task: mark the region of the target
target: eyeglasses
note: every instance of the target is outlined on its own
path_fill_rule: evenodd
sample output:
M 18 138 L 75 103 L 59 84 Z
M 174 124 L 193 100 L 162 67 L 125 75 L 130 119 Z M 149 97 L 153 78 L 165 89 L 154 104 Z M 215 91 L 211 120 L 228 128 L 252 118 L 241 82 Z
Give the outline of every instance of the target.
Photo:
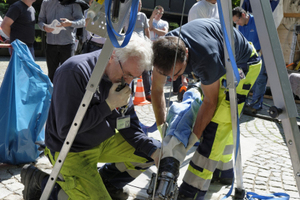
M 155 14 L 159 15 L 163 15 L 165 13 L 162 12 L 158 12 Z
M 125 76 L 131 79 L 135 79 L 139 77 L 136 77 L 130 74 L 129 73 L 125 74 L 121 63 L 120 60 L 118 60 L 120 67 L 123 73 L 123 77 L 125 77 Z
M 237 24 L 241 17 L 241 16 L 235 21 L 233 22 L 236 24 Z

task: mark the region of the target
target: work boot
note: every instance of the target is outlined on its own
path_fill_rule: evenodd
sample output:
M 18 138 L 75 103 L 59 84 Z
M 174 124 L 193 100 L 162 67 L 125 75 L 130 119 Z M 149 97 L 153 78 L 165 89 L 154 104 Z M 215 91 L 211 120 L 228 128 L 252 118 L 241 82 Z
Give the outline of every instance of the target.
M 181 194 L 179 194 L 177 198 L 177 200 L 204 200 L 204 196 L 197 195 L 196 197 L 186 197 L 185 195 Z
M 109 181 L 103 179 L 103 182 L 108 192 L 112 199 L 113 200 L 124 200 L 128 199 L 129 195 L 129 191 L 128 188 L 122 188 L 120 189 L 111 184 Z
M 194 198 L 188 197 L 184 196 L 186 195 L 180 194 L 179 194 L 177 198 L 177 200 L 194 200 Z
M 129 192 L 128 188 L 118 188 L 116 187 L 112 184 L 100 174 L 103 173 L 100 169 L 102 169 L 99 167 L 98 169 L 99 173 L 102 178 L 102 180 L 108 192 L 112 199 L 113 200 L 127 200 L 129 196 Z
M 246 105 L 244 108 L 243 113 L 246 114 L 253 115 L 257 114 L 257 110 L 256 109 Z
M 30 164 L 26 164 L 28 165 L 24 165 L 21 171 L 21 182 L 24 186 L 23 195 L 24 200 L 39 200 L 41 196 L 42 192 L 41 187 L 42 181 L 46 176 L 50 176 L 48 174 L 42 171 Z
M 231 185 L 234 180 L 233 169 L 228 170 L 226 171 L 222 171 L 218 169 L 216 169 L 213 174 L 213 179 L 212 177 L 211 183 L 216 183 L 216 182 L 221 184 L 224 185 Z
M 213 178 L 211 181 L 211 183 L 219 183 L 223 185 L 231 185 L 233 181 L 233 178 L 221 178 L 217 177 L 219 178 Z

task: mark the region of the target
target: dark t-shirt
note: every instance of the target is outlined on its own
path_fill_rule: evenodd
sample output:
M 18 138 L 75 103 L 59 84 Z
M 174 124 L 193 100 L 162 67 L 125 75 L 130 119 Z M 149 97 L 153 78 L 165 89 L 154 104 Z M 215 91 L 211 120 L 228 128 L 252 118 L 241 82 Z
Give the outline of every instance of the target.
M 184 74 L 188 74 L 193 72 L 200 78 L 202 85 L 208 85 L 213 83 L 223 76 L 226 72 L 224 61 L 224 43 L 221 25 L 218 20 L 212 19 L 196 19 L 182 26 L 180 37 L 179 34 L 179 28 L 176 29 L 168 33 L 166 36 L 178 36 L 182 39 L 189 50 L 188 64 L 184 73 Z M 234 28 L 235 53 L 236 63 L 239 64 L 244 64 L 249 60 L 252 50 L 251 46 L 241 33 Z
M 16 2 L 10 6 L 8 11 L 5 15 L 10 18 L 14 21 L 12 25 L 11 24 L 10 42 L 12 42 L 16 39 L 20 40 L 28 45 L 32 45 L 34 43 L 35 35 L 35 10 L 32 6 L 28 7 L 24 2 L 20 1 Z

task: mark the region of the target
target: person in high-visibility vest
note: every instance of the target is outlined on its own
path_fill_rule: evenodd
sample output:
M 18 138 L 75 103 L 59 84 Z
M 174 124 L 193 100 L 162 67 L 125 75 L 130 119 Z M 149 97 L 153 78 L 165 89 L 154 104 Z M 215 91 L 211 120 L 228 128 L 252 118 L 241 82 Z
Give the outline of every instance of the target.
M 151 40 L 140 37 L 134 32 L 129 43 L 123 48 L 116 48 L 109 59 L 101 80 L 92 98 L 79 129 L 60 171 L 59 176 L 52 191 L 50 199 L 61 199 L 62 195 L 66 199 L 98 199 L 102 200 L 119 199 L 127 199 L 129 193 L 123 190 L 123 186 L 134 179 L 157 161 L 160 150 L 160 142 L 147 136 L 140 127 L 138 118 L 135 112 L 131 96 L 131 90 L 128 85 L 135 77 L 139 77 L 151 65 L 153 53 L 151 47 Z M 87 85 L 102 49 L 86 54 L 77 55 L 69 59 L 55 72 L 53 94 L 45 131 L 45 142 L 46 146 L 45 153 L 53 165 L 56 163 L 59 154 L 64 143 L 86 90 Z M 32 199 L 39 199 L 48 179 L 49 175 L 43 172 L 32 165 L 26 165 L 21 172 L 21 181 L 24 185 L 23 196 L 25 200 Z M 117 163 L 109 165 L 115 172 L 121 174 L 125 181 L 113 182 L 114 175 L 104 167 L 98 170 L 97 162 L 108 163 Z
M 203 200 L 208 189 L 214 173 L 218 166 L 222 164 L 227 165 L 228 169 L 226 176 L 232 180 L 233 174 L 232 163 L 233 143 L 229 93 L 226 84 L 226 72 L 224 54 L 224 40 L 220 22 L 214 19 L 196 19 L 172 31 L 153 42 L 154 58 L 153 64 L 152 103 L 156 118 L 156 122 L 160 131 L 166 120 L 166 113 L 164 93 L 163 87 L 167 77 L 174 74 L 173 81 L 183 74 L 188 74 L 192 72 L 200 79 L 203 96 L 201 105 L 198 111 L 194 126 L 190 130 L 195 139 L 191 142 L 195 142 L 202 137 L 202 139 L 191 161 L 180 186 L 178 199 L 190 199 Z M 236 89 L 238 100 L 238 110 L 240 115 L 244 105 L 245 100 L 259 73 L 261 68 L 261 60 L 252 44 L 248 42 L 240 32 L 234 29 L 235 56 L 237 65 L 240 72 L 240 81 Z M 160 166 L 163 166 L 173 158 L 163 156 L 163 158 L 160 162 Z M 176 55 L 175 69 L 173 71 L 175 56 Z M 174 172 L 174 168 L 169 167 L 166 171 L 170 169 Z M 179 164 L 173 165 L 178 168 L 179 172 Z M 227 169 L 224 165 L 221 169 Z

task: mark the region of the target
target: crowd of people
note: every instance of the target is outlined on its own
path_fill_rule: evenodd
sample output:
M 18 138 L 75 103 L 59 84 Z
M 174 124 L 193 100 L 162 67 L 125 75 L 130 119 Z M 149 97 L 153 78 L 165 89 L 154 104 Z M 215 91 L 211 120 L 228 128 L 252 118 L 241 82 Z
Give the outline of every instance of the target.
M 181 84 L 187 84 L 186 77 L 192 75 L 201 80 L 202 104 L 197 112 L 189 141 L 189 146 L 202 139 L 190 163 L 179 189 L 179 200 L 190 199 L 203 200 L 211 182 L 216 181 L 230 185 L 234 178 L 232 162 L 233 144 L 230 106 L 226 84 L 226 71 L 225 67 L 223 38 L 216 0 L 200 0 L 190 10 L 187 23 L 179 28 L 169 31 L 169 23 L 162 19 L 165 10 L 161 5 L 155 6 L 149 19 L 141 10 L 143 0 L 139 0 L 138 12 L 133 34 L 127 46 L 114 49 L 105 68 L 104 74 L 91 101 L 75 139 L 67 156 L 49 199 L 127 199 L 129 193 L 123 190 L 124 186 L 133 180 L 152 165 L 157 164 L 160 157 L 162 163 L 171 161 L 161 149 L 162 143 L 144 134 L 134 109 L 132 98 L 133 80 L 142 75 L 146 99 L 152 103 L 158 129 L 162 131 L 166 121 L 166 106 L 163 88 L 168 77 L 172 77 L 174 88 Z M 86 6 L 92 5 L 93 0 L 87 2 L 83 1 L 43 0 L 37 22 L 41 30 L 46 32 L 46 59 L 49 77 L 54 86 L 50 109 L 45 129 L 45 154 L 54 165 L 79 107 L 87 85 L 106 39 L 86 30 L 85 26 L 89 23 Z M 239 31 L 234 28 L 235 55 L 237 64 L 244 74 L 236 90 L 239 96 L 238 109 L 240 115 L 245 104 L 249 107 L 259 110 L 262 104 L 261 90 L 265 90 L 266 76 L 264 64 L 261 71 L 260 48 L 257 33 L 253 35 L 255 27 L 252 15 L 236 7 L 233 11 L 233 22 L 240 26 Z M 11 5 L 1 25 L 3 32 L 10 38 L 10 42 L 18 39 L 27 44 L 34 59 L 34 41 L 35 11 L 32 5 L 36 0 L 21 0 Z M 48 174 L 31 165 L 25 165 L 21 172 L 21 181 L 25 187 L 23 193 L 24 199 L 39 199 L 49 177 Z M 83 28 L 83 43 L 80 55 L 74 55 L 77 28 Z M 247 101 L 248 94 L 254 87 L 252 102 Z M 117 90 L 120 83 L 125 83 L 124 89 Z M 125 22 L 124 31 L 128 29 L 129 19 Z M 98 169 L 97 162 L 107 163 Z

